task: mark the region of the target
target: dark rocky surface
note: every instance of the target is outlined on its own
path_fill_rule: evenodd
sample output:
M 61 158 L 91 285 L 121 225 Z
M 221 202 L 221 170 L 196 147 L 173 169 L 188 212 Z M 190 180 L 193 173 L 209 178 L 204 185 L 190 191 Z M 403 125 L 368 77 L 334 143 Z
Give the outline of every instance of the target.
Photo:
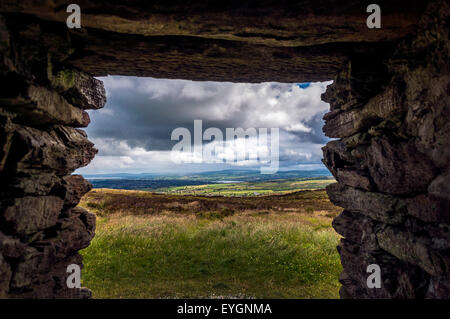
M 449 44 L 448 40 L 449 14 L 448 4 L 440 1 L 430 4 L 420 21 L 416 31 L 398 43 L 392 55 L 381 60 L 388 70 L 378 82 L 379 89 L 371 91 L 377 94 L 363 96 L 365 101 L 352 95 L 351 76 L 352 72 L 364 72 L 350 69 L 342 71 L 323 97 L 331 104 L 331 112 L 325 115 L 324 131 L 328 136 L 342 139 L 330 142 L 324 149 L 324 162 L 337 179 L 338 184 L 331 184 L 327 188 L 331 201 L 346 210 L 334 220 L 334 227 L 343 237 L 339 250 L 344 270 L 341 276 L 341 298 L 449 298 L 450 255 L 449 244 L 449 166 L 448 152 L 450 144 L 449 133 Z M 382 272 L 382 289 L 369 289 L 366 284 L 367 273 L 365 268 L 370 264 L 379 264 Z M 350 65 L 366 68 L 365 64 L 354 64 L 350 58 Z
M 279 81 L 298 82 L 334 79 L 322 99 L 330 103 L 330 112 L 326 114 L 324 132 L 330 137 L 338 138 L 324 147 L 324 161 L 339 183 L 327 187 L 331 200 L 346 210 L 332 223 L 343 237 L 338 248 L 344 269 L 340 277 L 342 298 L 450 298 L 450 172 L 449 41 L 449 9 L 447 1 L 377 1 L 382 8 L 382 29 L 367 29 L 365 24 L 367 13 L 360 1 L 317 0 L 313 1 L 234 1 L 223 3 L 200 1 L 195 4 L 178 1 L 132 1 L 122 4 L 99 1 L 79 1 L 82 11 L 82 28 L 70 30 L 65 25 L 67 4 L 62 1 L 0 1 L 0 180 L 0 298 L 90 298 L 89 289 L 68 289 L 66 283 L 68 264 L 83 264 L 78 250 L 88 246 L 95 233 L 95 216 L 76 206 L 80 199 L 92 186 L 80 176 L 70 176 L 74 170 L 88 164 L 96 154 L 96 150 L 80 127 L 88 126 L 90 120 L 85 110 L 102 108 L 106 101 L 104 86 L 94 76 L 113 74 L 241 82 Z M 373 290 L 367 287 L 367 267 L 378 263 L 382 272 L 382 288 Z

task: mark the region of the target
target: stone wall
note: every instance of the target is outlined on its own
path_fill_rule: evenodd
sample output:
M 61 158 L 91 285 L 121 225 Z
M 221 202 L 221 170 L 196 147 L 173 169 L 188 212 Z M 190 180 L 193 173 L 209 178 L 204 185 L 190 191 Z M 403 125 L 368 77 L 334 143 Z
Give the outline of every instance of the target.
M 448 32 L 449 28 L 449 4 L 442 2 L 431 5 L 421 20 L 416 32 L 399 43 L 391 55 L 356 55 L 349 58 L 348 67 L 341 71 L 322 98 L 331 104 L 331 111 L 324 116 L 326 123 L 323 129 L 327 136 L 338 139 L 331 141 L 323 149 L 325 163 L 339 183 L 329 185 L 327 191 L 332 202 L 346 210 L 333 221 L 333 226 L 343 237 L 338 248 L 344 269 L 340 277 L 342 285 L 340 292 L 342 298 L 450 298 L 450 116 L 449 95 L 450 85 Z M 369 274 L 366 267 L 372 263 L 381 267 L 382 289 L 368 289 L 366 281 Z
M 63 1 L 18 1 L 0 0 L 0 190 L 0 298 L 82 298 L 91 296 L 88 289 L 66 289 L 68 264 L 83 265 L 78 250 L 88 246 L 95 232 L 95 216 L 76 206 L 80 199 L 92 186 L 85 180 L 71 173 L 90 162 L 97 152 L 81 128 L 90 124 L 86 110 L 102 108 L 106 101 L 103 85 L 93 75 L 120 74 L 203 80 L 259 82 L 264 81 L 296 82 L 335 79 L 322 98 L 332 106 L 325 119 L 324 133 L 336 139 L 324 146 L 324 162 L 339 182 L 327 188 L 330 199 L 345 210 L 333 221 L 333 226 L 343 237 L 338 248 L 344 270 L 340 277 L 342 298 L 450 298 L 450 129 L 448 44 L 449 10 L 447 2 L 442 0 L 430 1 L 425 12 L 426 1 L 383 0 L 383 29 L 369 31 L 365 26 L 366 13 L 358 1 L 335 1 L 331 0 L 283 2 L 268 1 L 265 8 L 242 1 L 224 6 L 205 1 L 191 8 L 182 1 L 165 6 L 138 1 L 118 6 L 102 1 L 80 1 L 85 26 L 79 30 L 68 30 L 65 25 L 66 12 Z M 366 284 L 368 264 L 377 264 L 381 267 L 382 289 L 369 289 Z
M 77 70 L 60 66 L 65 57 L 52 53 L 50 49 L 42 45 L 42 35 L 37 24 L 34 29 L 18 30 L 13 36 L 10 32 L 4 17 L 0 17 L 1 55 L 0 74 L 2 86 L 0 104 L 0 298 L 81 298 L 90 296 L 89 289 L 68 289 L 66 283 L 68 264 L 82 265 L 81 255 L 77 251 L 88 246 L 94 235 L 96 216 L 76 206 L 81 197 L 93 187 L 80 175 L 70 175 L 75 169 L 87 165 L 93 158 L 97 151 L 80 128 L 89 125 L 89 117 L 85 110 L 102 108 L 106 101 L 103 84 L 91 76 Z M 54 41 L 64 44 L 67 40 L 54 37 Z

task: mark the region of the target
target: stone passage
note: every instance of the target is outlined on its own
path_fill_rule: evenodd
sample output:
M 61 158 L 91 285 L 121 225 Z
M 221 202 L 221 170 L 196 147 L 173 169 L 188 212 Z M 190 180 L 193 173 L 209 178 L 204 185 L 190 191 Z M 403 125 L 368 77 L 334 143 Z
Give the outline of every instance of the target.
M 345 210 L 334 221 L 333 226 L 343 237 L 338 248 L 343 265 L 341 298 L 450 298 L 450 166 L 449 47 L 448 43 L 449 11 L 447 1 L 414 1 L 394 0 L 377 2 L 382 8 L 382 30 L 369 30 L 365 24 L 367 15 L 360 1 L 327 0 L 283 2 L 268 0 L 263 8 L 256 1 L 241 1 L 223 5 L 201 0 L 194 7 L 177 0 L 168 5 L 138 0 L 122 6 L 105 1 L 79 1 L 82 12 L 82 29 L 68 30 L 65 24 L 67 3 L 60 1 L 0 1 L 0 189 L 0 298 L 83 298 L 91 296 L 88 288 L 68 289 L 66 267 L 70 264 L 83 265 L 78 250 L 89 245 L 95 230 L 95 216 L 76 206 L 80 199 L 92 186 L 81 177 L 70 175 L 74 170 L 88 164 L 96 154 L 94 146 L 80 128 L 89 125 L 89 117 L 85 110 L 102 108 L 106 101 L 103 84 L 92 76 L 111 74 L 242 82 L 278 81 L 283 82 L 300 82 L 335 79 L 322 98 L 331 104 L 324 130 L 329 137 L 338 138 L 324 146 L 324 162 L 339 182 L 327 188 L 330 199 Z M 367 268 L 372 263 L 381 267 L 382 287 L 372 290 L 366 286 Z

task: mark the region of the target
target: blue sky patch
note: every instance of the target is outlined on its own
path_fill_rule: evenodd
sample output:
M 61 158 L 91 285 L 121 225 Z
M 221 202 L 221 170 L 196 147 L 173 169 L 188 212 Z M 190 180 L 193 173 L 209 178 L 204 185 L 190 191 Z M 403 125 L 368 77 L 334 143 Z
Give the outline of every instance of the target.
M 297 86 L 302 89 L 305 89 L 309 87 L 311 83 L 309 82 L 305 83 L 298 83 Z

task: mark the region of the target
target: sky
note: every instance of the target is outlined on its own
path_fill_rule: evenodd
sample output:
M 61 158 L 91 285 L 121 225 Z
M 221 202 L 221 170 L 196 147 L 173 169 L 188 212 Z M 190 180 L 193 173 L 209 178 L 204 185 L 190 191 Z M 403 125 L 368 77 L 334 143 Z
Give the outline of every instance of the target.
M 258 159 L 242 161 L 238 160 L 224 162 L 225 154 L 234 154 L 240 145 L 245 145 L 245 149 L 260 150 L 257 138 L 246 138 L 231 142 L 220 143 L 220 140 L 203 141 L 203 146 L 222 145 L 220 151 L 213 152 L 214 162 L 186 162 L 188 157 L 181 156 L 182 160 L 174 160 L 174 155 L 187 153 L 175 153 L 171 150 L 183 139 L 186 143 L 187 137 L 172 140 L 172 132 L 177 128 L 185 128 L 191 133 L 192 145 L 194 137 L 194 120 L 201 120 L 202 132 L 209 128 L 218 128 L 226 139 L 226 128 L 255 128 L 257 133 L 262 128 L 267 128 L 269 133 L 278 127 L 279 143 L 279 170 L 310 170 L 324 167 L 321 162 L 322 154 L 321 148 L 329 140 L 322 132 L 323 116 L 329 109 L 329 104 L 321 101 L 321 95 L 332 82 L 304 83 L 293 83 L 289 84 L 270 82 L 257 84 L 222 82 L 198 82 L 194 81 L 115 76 L 98 78 L 104 82 L 107 98 L 107 102 L 104 108 L 99 110 L 90 110 L 91 123 L 86 130 L 89 138 L 99 151 L 93 161 L 86 167 L 79 169 L 76 173 L 85 174 L 131 173 L 174 173 L 179 174 L 228 169 L 259 169 L 263 164 Z M 272 152 L 270 142 L 264 151 Z M 191 153 L 195 157 L 200 153 Z

